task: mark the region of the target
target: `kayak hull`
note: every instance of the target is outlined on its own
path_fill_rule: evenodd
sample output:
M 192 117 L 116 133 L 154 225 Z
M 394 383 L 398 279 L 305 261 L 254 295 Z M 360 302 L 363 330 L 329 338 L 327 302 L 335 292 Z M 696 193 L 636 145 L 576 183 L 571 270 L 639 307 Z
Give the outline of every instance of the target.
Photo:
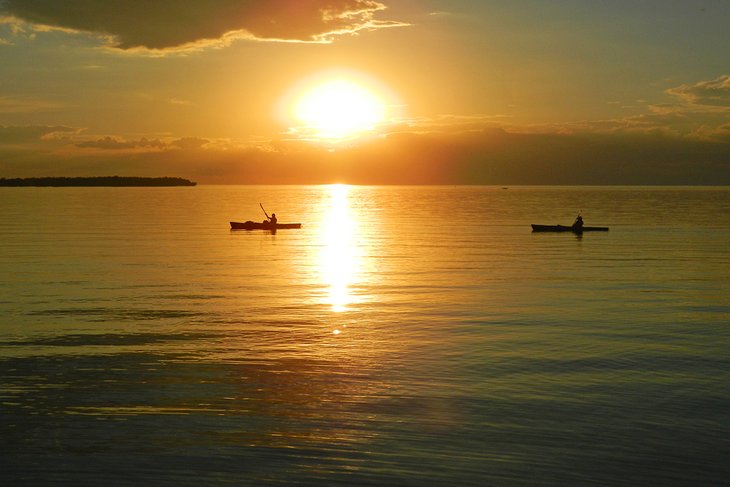
M 263 229 L 267 230 L 290 229 L 296 229 L 301 228 L 301 223 L 278 223 L 274 225 L 270 223 L 248 221 L 244 222 L 235 222 L 231 221 L 230 224 L 232 230 L 246 230 Z
M 585 227 L 578 228 L 570 226 L 556 225 L 543 225 L 531 224 L 533 232 L 569 232 L 580 233 L 588 231 L 607 231 L 610 229 L 607 227 Z

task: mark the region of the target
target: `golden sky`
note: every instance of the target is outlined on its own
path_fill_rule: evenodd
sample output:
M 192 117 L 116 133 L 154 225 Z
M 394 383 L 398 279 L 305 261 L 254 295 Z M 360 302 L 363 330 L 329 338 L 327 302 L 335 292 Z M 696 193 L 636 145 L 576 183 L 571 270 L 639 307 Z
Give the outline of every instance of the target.
M 517 0 L 513 2 L 453 0 L 156 0 L 0 0 L 0 177 L 122 175 L 187 177 L 202 183 L 210 183 L 521 184 L 730 184 L 730 41 L 730 2 L 719 0 L 615 0 Z

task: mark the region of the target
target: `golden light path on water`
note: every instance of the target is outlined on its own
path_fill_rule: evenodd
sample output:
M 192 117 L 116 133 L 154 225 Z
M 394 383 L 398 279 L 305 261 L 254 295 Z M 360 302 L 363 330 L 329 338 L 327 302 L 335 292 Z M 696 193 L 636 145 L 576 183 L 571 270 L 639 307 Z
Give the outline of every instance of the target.
M 330 206 L 324 218 L 319 266 L 323 282 L 328 288 L 328 292 L 325 297 L 326 303 L 330 305 L 333 312 L 341 313 L 348 310 L 349 306 L 357 301 L 350 289 L 361 269 L 362 260 L 357 243 L 357 233 L 358 223 L 355 212 L 351 209 L 349 197 L 350 188 L 345 185 L 336 184 L 331 186 L 330 193 Z M 337 334 L 340 330 L 333 330 Z

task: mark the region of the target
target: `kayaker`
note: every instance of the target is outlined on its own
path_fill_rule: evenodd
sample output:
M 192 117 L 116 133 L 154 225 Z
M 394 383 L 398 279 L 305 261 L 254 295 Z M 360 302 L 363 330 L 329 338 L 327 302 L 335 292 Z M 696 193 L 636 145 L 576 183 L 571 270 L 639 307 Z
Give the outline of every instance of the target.
M 574 228 L 581 229 L 583 226 L 583 220 L 581 215 L 578 215 L 573 225 L 571 226 Z
M 270 216 L 269 221 L 272 225 L 276 225 L 277 221 L 277 218 L 275 213 L 272 213 L 271 218 Z

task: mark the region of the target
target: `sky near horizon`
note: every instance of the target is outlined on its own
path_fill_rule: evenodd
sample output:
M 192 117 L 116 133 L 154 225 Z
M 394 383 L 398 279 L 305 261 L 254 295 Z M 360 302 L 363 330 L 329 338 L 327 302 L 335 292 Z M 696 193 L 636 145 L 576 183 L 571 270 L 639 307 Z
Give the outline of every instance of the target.
M 452 0 L 155 0 L 0 0 L 0 177 L 121 175 L 186 177 L 202 183 L 265 183 L 458 184 L 730 184 L 730 0 L 516 0 L 511 2 Z

